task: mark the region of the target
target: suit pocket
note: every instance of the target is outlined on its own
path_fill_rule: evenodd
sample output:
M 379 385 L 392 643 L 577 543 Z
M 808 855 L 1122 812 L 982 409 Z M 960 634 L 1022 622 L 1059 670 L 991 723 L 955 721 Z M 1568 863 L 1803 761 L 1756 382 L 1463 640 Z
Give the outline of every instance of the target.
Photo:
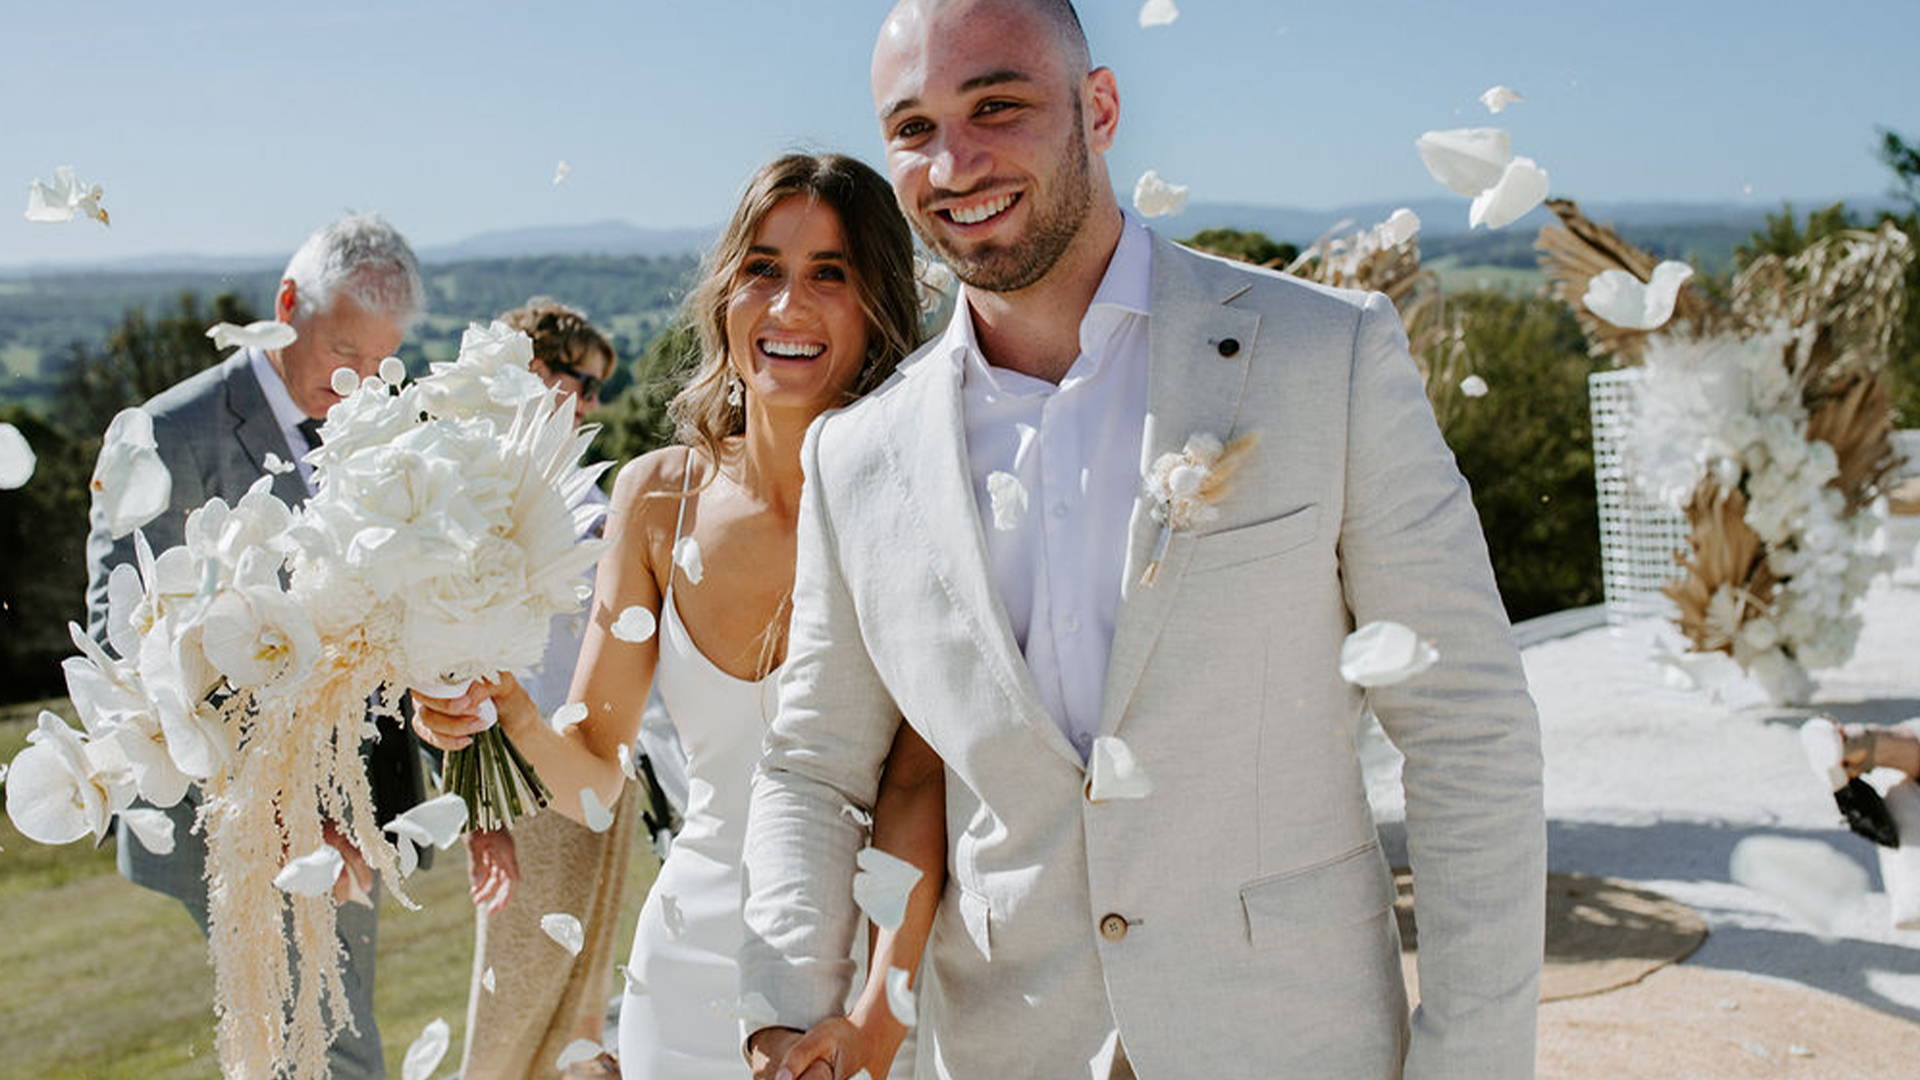
M 1319 504 L 1308 504 L 1280 516 L 1253 524 L 1194 537 L 1194 553 L 1187 573 L 1198 574 L 1274 557 L 1306 544 L 1316 535 L 1319 522 Z
M 1250 941 L 1257 947 L 1272 946 L 1305 932 L 1362 922 L 1379 915 L 1392 904 L 1396 892 L 1376 841 L 1322 864 L 1256 879 L 1241 887 L 1241 897 L 1248 923 Z
M 984 959 L 991 959 L 990 925 L 991 905 L 986 897 L 962 886 L 959 890 L 958 907 L 967 935 Z

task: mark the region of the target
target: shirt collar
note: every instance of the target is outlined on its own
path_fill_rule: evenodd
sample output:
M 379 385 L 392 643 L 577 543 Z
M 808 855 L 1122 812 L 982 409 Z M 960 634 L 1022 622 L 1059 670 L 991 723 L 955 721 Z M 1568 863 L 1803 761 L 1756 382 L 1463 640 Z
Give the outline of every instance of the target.
M 300 424 L 309 419 L 294 402 L 282 378 L 264 351 L 256 348 L 248 348 L 248 358 L 251 369 L 261 387 L 276 421 L 288 437 L 290 450 L 298 457 L 305 455 L 304 438 L 298 434 Z M 297 437 L 302 441 L 295 443 Z

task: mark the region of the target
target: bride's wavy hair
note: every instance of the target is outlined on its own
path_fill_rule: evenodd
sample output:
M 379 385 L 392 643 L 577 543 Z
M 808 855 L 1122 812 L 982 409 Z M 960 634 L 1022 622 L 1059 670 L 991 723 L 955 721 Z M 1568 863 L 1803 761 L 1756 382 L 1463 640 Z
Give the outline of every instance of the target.
M 868 336 L 866 360 L 848 393 L 849 401 L 877 387 L 920 342 L 920 310 L 915 281 L 911 232 L 885 179 L 868 166 L 846 155 L 793 153 L 772 160 L 753 175 L 725 231 L 704 260 L 700 276 L 684 304 L 683 317 L 697 334 L 699 353 L 688 379 L 667 407 L 677 442 L 700 449 L 712 462 L 720 462 L 724 441 L 745 432 L 745 407 L 728 403 L 730 364 L 725 323 L 727 306 L 739 283 L 748 251 L 765 216 L 784 199 L 795 196 L 809 197 L 834 209 L 844 234 L 847 262 L 855 295 L 865 318 Z

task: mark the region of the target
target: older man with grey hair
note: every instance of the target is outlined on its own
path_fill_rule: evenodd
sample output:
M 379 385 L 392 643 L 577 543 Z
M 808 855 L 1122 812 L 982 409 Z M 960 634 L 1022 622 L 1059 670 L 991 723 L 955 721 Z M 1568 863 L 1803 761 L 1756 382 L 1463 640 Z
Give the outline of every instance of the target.
M 297 341 L 279 350 L 245 349 L 155 396 L 141 407 L 152 416 L 157 450 L 172 475 L 171 503 L 142 530 L 156 552 L 182 542 L 187 514 L 214 497 L 235 501 L 269 470 L 270 457 L 298 464 L 273 476 L 272 491 L 291 506 L 310 496 L 311 467 L 301 460 L 318 443 L 320 422 L 340 396 L 331 389 L 332 372 L 345 366 L 364 378 L 396 350 L 423 310 L 423 291 L 414 254 L 401 234 L 376 215 L 351 215 L 314 232 L 287 263 L 275 298 L 275 317 L 297 331 Z M 344 904 L 337 918 L 353 1024 L 329 1048 L 330 1075 L 336 1078 L 383 1077 L 384 1066 L 373 1010 L 378 893 L 364 860 L 344 836 L 329 826 L 327 840 L 343 853 L 356 880 L 370 890 L 374 904 Z M 195 793 L 165 812 L 174 820 L 176 844 L 170 855 L 150 853 L 121 822 L 118 837 L 118 868 L 130 881 L 179 899 L 205 934 L 208 917 L 204 838 L 192 831 L 200 800 Z M 363 748 L 378 821 L 386 821 L 424 798 L 417 742 L 405 728 L 389 724 Z M 108 575 L 113 566 L 134 560 L 132 534 L 115 539 L 96 508 L 88 537 L 88 615 L 94 637 L 105 637 Z

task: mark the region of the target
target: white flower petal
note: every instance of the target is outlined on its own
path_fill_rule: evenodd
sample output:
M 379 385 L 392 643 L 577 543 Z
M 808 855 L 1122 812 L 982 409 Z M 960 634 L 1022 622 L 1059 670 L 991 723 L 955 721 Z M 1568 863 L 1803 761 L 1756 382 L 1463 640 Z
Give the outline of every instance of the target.
M 917 1012 L 915 996 L 909 984 L 909 972 L 899 967 L 890 967 L 885 976 L 885 988 L 889 1010 L 897 1021 L 906 1027 L 913 1027 L 917 1022 Z
M 613 624 L 610 631 L 613 637 L 621 641 L 631 643 L 642 643 L 653 637 L 657 628 L 657 621 L 653 612 L 644 606 L 634 605 L 624 609 Z
M 604 833 L 613 825 L 614 815 L 591 787 L 582 787 L 579 796 L 585 825 L 593 833 Z
M 1515 90 L 1505 85 L 1496 85 L 1481 93 L 1479 100 L 1491 113 L 1498 114 L 1510 105 L 1524 102 L 1525 98 Z
M 347 397 L 355 393 L 361 386 L 360 376 L 350 368 L 342 367 L 334 369 L 330 378 L 331 389 L 337 394 L 343 397 Z
M 312 852 L 295 858 L 286 863 L 273 880 L 275 887 L 294 895 L 314 897 L 328 894 L 344 868 L 344 861 L 341 853 L 330 845 L 323 844 Z
M 1468 128 L 1427 132 L 1416 140 L 1416 148 L 1431 175 L 1457 194 L 1473 198 L 1498 183 L 1512 157 L 1510 134 L 1504 130 L 1493 128 Z
M 698 585 L 704 577 L 704 568 L 700 544 L 692 537 L 683 537 L 675 543 L 672 554 L 672 560 L 683 572 L 690 584 Z
M 18 489 L 27 483 L 35 471 L 37 459 L 26 437 L 12 423 L 0 423 L 0 490 Z
M 1139 12 L 1139 25 L 1143 28 L 1149 28 L 1168 25 L 1176 21 L 1180 14 L 1174 0 L 1145 0 Z
M 540 924 L 543 931 L 554 941 L 562 946 L 572 955 L 578 956 L 584 944 L 584 933 L 582 925 L 577 917 L 566 913 L 549 913 L 541 917 Z
M 1393 211 L 1386 220 L 1376 227 L 1375 234 L 1381 248 L 1397 247 L 1405 244 L 1418 235 L 1422 223 L 1417 214 L 1410 209 L 1403 207 Z
M 297 341 L 299 335 L 293 326 L 274 320 L 261 320 L 242 326 L 225 322 L 217 323 L 206 331 L 206 336 L 211 338 L 216 349 L 253 348 L 270 351 L 286 348 Z
M 987 476 L 987 485 L 994 528 L 998 531 L 1012 531 L 1018 528 L 1025 516 L 1028 508 L 1028 493 L 1018 478 L 1009 472 L 995 471 Z
M 1179 213 L 1186 207 L 1189 195 L 1189 187 L 1172 184 L 1164 180 L 1153 170 L 1148 170 L 1138 179 L 1133 195 L 1133 203 L 1136 210 L 1145 217 L 1160 217 Z
M 573 702 L 564 705 L 554 711 L 549 718 L 549 725 L 557 732 L 563 732 L 587 719 L 589 712 L 587 705 L 580 702 Z
M 1154 789 L 1150 779 L 1127 744 L 1119 737 L 1101 736 L 1095 739 L 1090 752 L 1088 771 L 1088 796 L 1094 802 L 1142 799 L 1151 794 Z
M 1405 626 L 1394 622 L 1379 621 L 1365 625 L 1348 636 L 1343 643 L 1340 659 L 1340 673 L 1347 682 L 1362 687 L 1379 687 L 1397 684 L 1428 670 L 1440 657 L 1433 645 Z
M 28 205 L 25 214 L 27 221 L 38 223 L 66 223 L 78 215 L 94 218 L 104 225 L 110 224 L 108 213 L 98 204 L 103 194 L 99 185 L 88 186 L 78 181 L 72 166 L 60 166 L 55 169 L 55 180 L 50 184 L 36 179 L 30 184 Z
M 1471 374 L 1462 379 L 1459 385 L 1460 393 L 1469 398 L 1478 398 L 1486 396 L 1490 388 L 1487 382 L 1480 376 L 1476 374 Z
M 677 940 L 685 933 L 685 917 L 676 897 L 671 894 L 662 893 L 661 898 L 661 907 L 663 922 L 672 937 Z
M 378 374 L 383 383 L 391 387 L 399 387 L 406 382 L 408 373 L 405 363 L 395 356 L 390 356 L 383 359 L 378 366 Z
M 1501 228 L 1518 220 L 1543 202 L 1550 191 L 1548 173 L 1528 157 L 1517 156 L 1508 162 L 1497 183 L 1475 197 L 1469 213 L 1470 229 L 1484 226 L 1490 229 Z
M 1844 755 L 1844 741 L 1838 727 L 1828 718 L 1816 717 L 1804 722 L 1799 733 L 1803 752 L 1815 775 L 1833 791 L 1839 791 L 1848 785 L 1850 778 L 1842 763 Z
M 407 1049 L 402 1064 L 402 1080 L 429 1080 L 449 1049 L 450 1041 L 450 1027 L 443 1018 L 437 1018 L 428 1024 Z
M 628 780 L 637 780 L 639 776 L 635 762 L 633 746 L 622 743 L 616 750 L 618 764 L 624 777 Z
M 155 855 L 165 856 L 172 853 L 175 847 L 175 826 L 173 820 L 161 810 L 149 808 L 137 808 L 123 811 L 120 816 L 144 848 Z
M 853 898 L 861 909 L 876 926 L 886 930 L 897 930 L 903 920 L 911 892 L 921 877 L 921 871 L 913 864 L 870 846 L 858 852 L 856 858 L 859 869 L 852 882 Z
M 469 817 L 469 810 L 464 800 L 457 794 L 447 793 L 412 807 L 385 825 L 384 830 L 411 836 L 442 850 L 449 848 L 460 836 L 465 828 Z
M 554 186 L 558 186 L 570 175 L 572 168 L 569 162 L 563 159 L 556 164 L 552 182 Z
M 151 416 L 137 407 L 123 410 L 110 422 L 90 484 L 94 506 L 103 516 L 112 537 L 117 539 L 151 521 L 167 508 L 172 494 L 172 477 L 157 451 Z
M 29 746 L 20 751 L 11 765 L 6 790 L 6 810 L 16 829 L 24 836 L 38 843 L 54 845 L 73 842 L 88 834 L 91 829 L 90 816 L 82 795 L 84 780 L 71 766 L 56 746 L 42 744 Z
M 483 972 L 481 979 L 481 984 L 483 988 L 487 993 L 491 994 L 495 992 L 497 984 L 495 970 L 492 966 L 488 966 Z
M 263 459 L 263 467 L 269 475 L 282 475 L 293 471 L 296 467 L 292 462 L 288 462 L 272 452 L 268 452 Z
M 558 1056 L 554 1064 L 555 1069 L 563 1073 L 574 1065 L 590 1062 L 598 1058 L 603 1051 L 602 1044 L 592 1039 L 580 1038 L 569 1043 Z
M 1672 317 L 1680 289 L 1694 274 L 1693 267 L 1683 262 L 1668 260 L 1657 265 L 1648 283 L 1643 283 L 1631 273 L 1618 269 L 1605 270 L 1592 278 L 1582 299 L 1583 305 L 1595 316 L 1609 323 L 1626 329 L 1655 330 L 1665 325 Z
M 1747 837 L 1737 844 L 1731 858 L 1730 875 L 1734 881 L 1771 898 L 1822 933 L 1830 932 L 1852 906 L 1869 892 L 1868 874 L 1859 864 L 1828 845 L 1816 840 L 1764 835 Z

